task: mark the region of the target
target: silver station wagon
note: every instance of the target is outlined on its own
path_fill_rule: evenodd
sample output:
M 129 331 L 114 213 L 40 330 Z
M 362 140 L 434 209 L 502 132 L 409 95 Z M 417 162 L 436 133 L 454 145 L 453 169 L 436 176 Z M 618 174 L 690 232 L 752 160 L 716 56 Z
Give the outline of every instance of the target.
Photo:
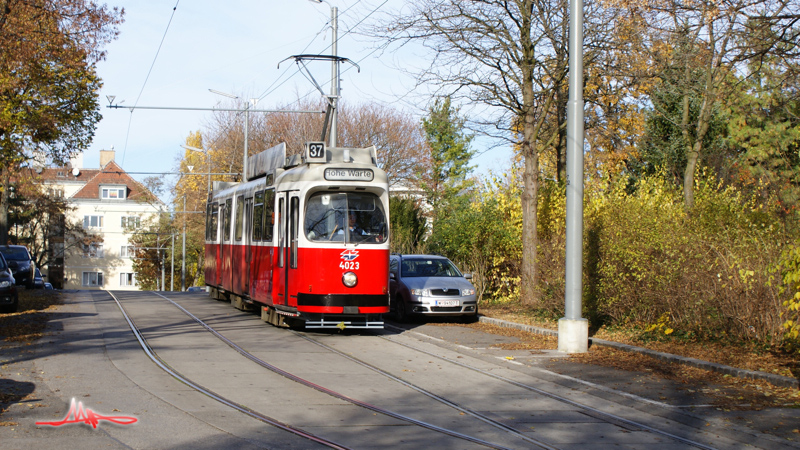
M 478 308 L 475 289 L 469 280 L 470 274 L 462 274 L 448 258 L 434 255 L 406 255 L 392 254 L 390 258 L 390 310 L 394 319 L 401 322 L 406 320 L 411 316 L 457 316 L 469 321 L 477 319 Z

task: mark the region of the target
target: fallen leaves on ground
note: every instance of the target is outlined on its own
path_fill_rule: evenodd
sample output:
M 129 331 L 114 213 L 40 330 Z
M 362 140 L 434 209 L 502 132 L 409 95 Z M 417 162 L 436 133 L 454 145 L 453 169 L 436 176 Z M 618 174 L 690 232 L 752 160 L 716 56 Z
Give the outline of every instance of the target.
M 695 386 L 714 386 L 701 392 L 721 409 L 734 410 L 757 410 L 769 407 L 800 407 L 800 390 L 775 386 L 764 381 L 739 378 L 681 364 L 658 360 L 649 356 L 596 345 L 591 347 L 587 353 L 571 355 L 570 361 L 579 363 L 605 366 L 670 380 L 684 384 L 688 390 Z M 622 331 L 611 332 L 601 329 L 594 337 L 601 339 L 642 347 L 661 352 L 713 362 L 739 368 L 800 378 L 800 363 L 796 355 L 774 352 L 768 352 L 738 347 L 734 349 L 722 343 L 704 343 L 682 342 L 675 339 L 644 342 L 635 339 L 635 334 Z M 441 324 L 463 326 L 498 335 L 516 337 L 520 342 L 496 345 L 503 350 L 536 350 L 557 349 L 559 341 L 556 337 L 482 323 L 468 324 Z M 555 330 L 557 325 L 536 319 L 507 307 L 484 307 L 481 312 L 484 316 Z
M 9 342 L 31 342 L 42 337 L 42 332 L 48 319 L 48 311 L 62 303 L 61 296 L 56 290 L 20 290 L 19 295 L 19 307 L 16 313 L 0 314 L 0 339 Z

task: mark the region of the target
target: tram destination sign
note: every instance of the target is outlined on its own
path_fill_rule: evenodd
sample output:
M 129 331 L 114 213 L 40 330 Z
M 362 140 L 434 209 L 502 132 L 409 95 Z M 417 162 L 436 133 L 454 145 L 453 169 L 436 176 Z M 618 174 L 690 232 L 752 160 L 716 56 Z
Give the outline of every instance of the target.
M 329 181 L 373 181 L 374 175 L 373 171 L 369 169 L 341 168 L 327 168 L 324 172 L 325 179 Z

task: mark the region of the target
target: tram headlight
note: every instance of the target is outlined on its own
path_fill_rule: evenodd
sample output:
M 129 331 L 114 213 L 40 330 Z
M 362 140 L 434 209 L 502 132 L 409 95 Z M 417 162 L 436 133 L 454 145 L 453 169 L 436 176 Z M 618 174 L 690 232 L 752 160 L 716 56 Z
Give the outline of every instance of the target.
M 352 272 L 347 272 L 343 275 L 342 280 L 343 284 L 348 287 L 355 287 L 358 281 L 356 274 Z

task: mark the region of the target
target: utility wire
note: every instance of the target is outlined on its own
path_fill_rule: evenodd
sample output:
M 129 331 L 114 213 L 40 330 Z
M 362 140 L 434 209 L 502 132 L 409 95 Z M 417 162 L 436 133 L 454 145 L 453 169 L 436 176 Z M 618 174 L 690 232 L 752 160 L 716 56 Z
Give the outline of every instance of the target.
M 159 54 L 162 47 L 178 6 L 180 0 L 177 0 L 161 40 L 146 77 L 134 104 L 134 108 L 137 106 L 157 60 Z M 124 166 L 124 162 L 127 148 L 132 122 L 132 117 L 134 109 L 131 109 L 131 114 L 129 118 L 128 128 L 126 134 L 125 143 L 123 148 L 122 163 Z
M 354 25 L 337 37 L 337 41 L 349 34 L 358 26 L 384 6 L 390 0 L 384 0 L 381 4 L 376 7 Z M 302 100 L 307 98 L 316 92 L 316 90 L 310 90 L 308 93 L 298 98 L 294 103 L 299 104 Z M 270 91 L 263 94 L 259 99 L 262 99 L 277 89 L 289 79 L 287 79 Z M 355 6 L 363 0 L 359 0 L 341 13 L 340 17 L 344 15 Z M 375 53 L 378 49 L 375 49 L 357 62 L 359 63 Z M 313 40 L 327 27 L 330 21 L 323 26 L 323 30 L 317 33 Z M 324 87 L 331 83 L 329 81 L 321 82 L 321 87 Z M 324 52 L 332 47 L 333 42 L 322 50 Z M 347 72 L 352 69 L 352 66 L 345 68 L 342 74 Z M 303 50 L 303 54 L 313 42 L 313 41 Z M 301 71 L 299 69 L 292 75 L 292 77 Z

